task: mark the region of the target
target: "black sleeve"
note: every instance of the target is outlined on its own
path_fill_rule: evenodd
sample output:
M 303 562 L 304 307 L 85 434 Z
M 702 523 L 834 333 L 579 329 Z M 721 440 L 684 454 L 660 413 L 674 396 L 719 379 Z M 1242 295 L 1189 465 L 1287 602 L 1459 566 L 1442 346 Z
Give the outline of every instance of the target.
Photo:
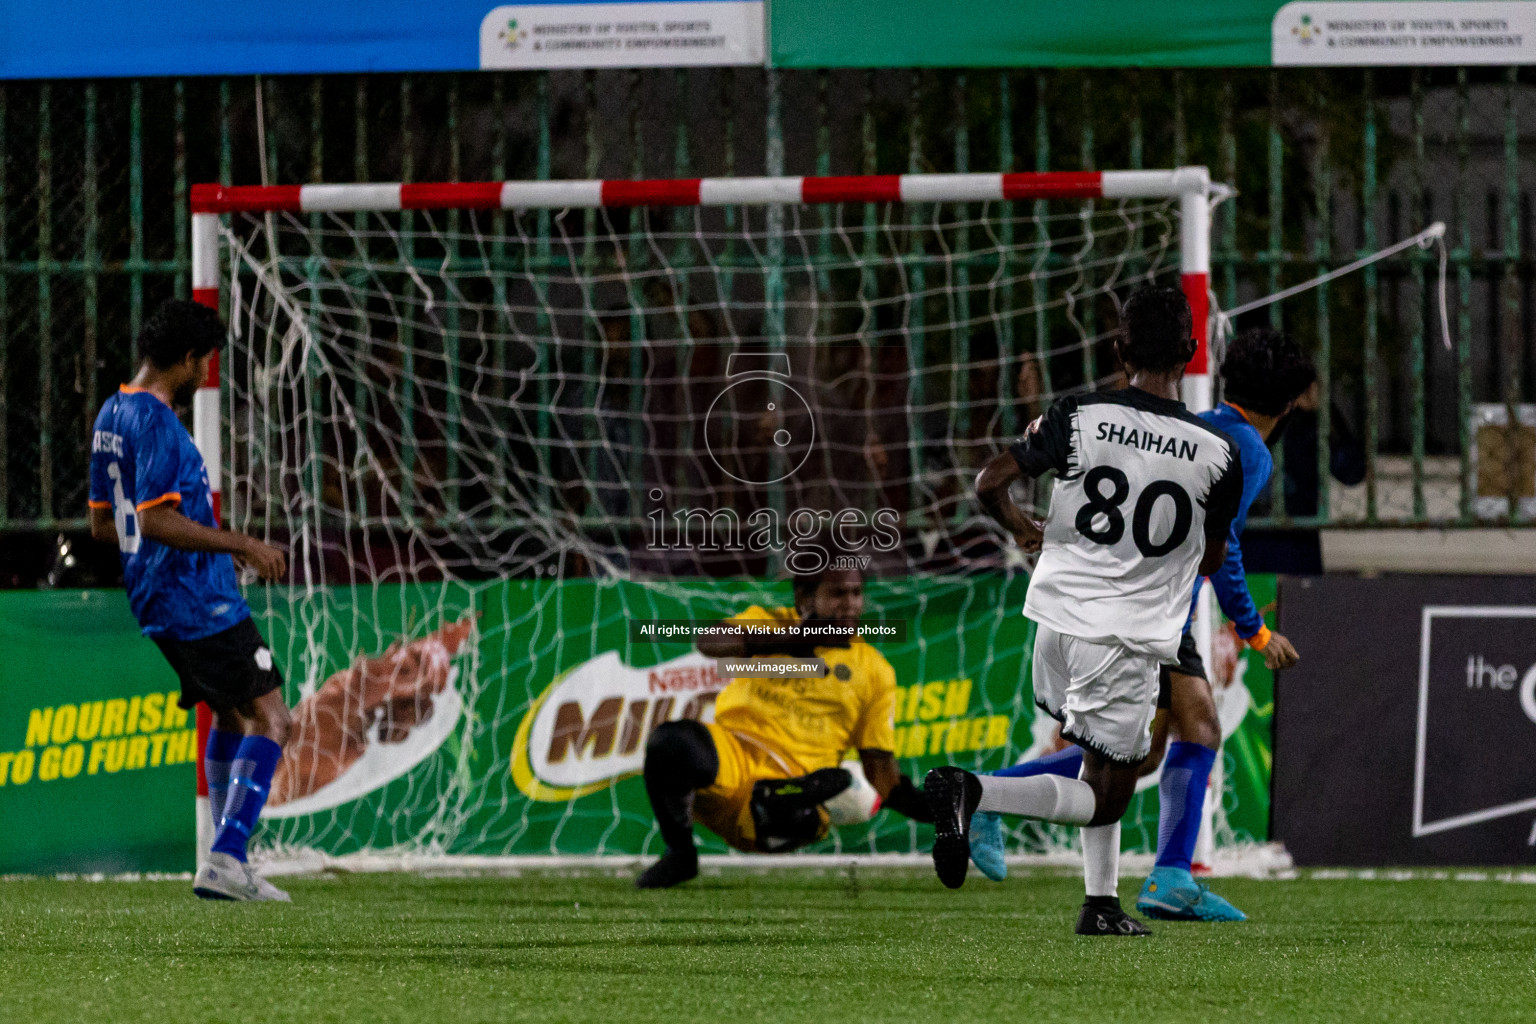
M 1010 450 L 1022 474 L 1032 480 L 1051 470 L 1067 473 L 1070 462 L 1073 416 L 1077 403 L 1070 397 L 1057 401 L 1043 416 L 1038 430 L 1027 434 L 1012 445 Z
M 1229 462 L 1213 484 L 1206 499 L 1205 535 L 1212 539 L 1225 539 L 1241 508 L 1244 480 L 1240 457 L 1234 443 L 1228 441 Z

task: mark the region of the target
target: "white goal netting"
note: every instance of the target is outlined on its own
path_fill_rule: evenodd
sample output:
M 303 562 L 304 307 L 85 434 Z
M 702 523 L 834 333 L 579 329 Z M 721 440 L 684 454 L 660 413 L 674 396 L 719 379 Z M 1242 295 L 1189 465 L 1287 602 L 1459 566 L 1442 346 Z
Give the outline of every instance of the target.
M 706 716 L 721 679 L 687 644 L 640 641 L 628 629 L 635 619 L 722 617 L 751 603 L 790 604 L 783 559 L 843 515 L 869 573 L 868 618 L 906 623 L 906 640 L 880 645 L 899 676 L 897 756 L 914 777 L 940 761 L 992 769 L 1049 746 L 1055 733 L 1035 719 L 1024 678 L 1031 635 L 1020 615 L 1024 572 L 967 496 L 975 471 L 1059 394 L 1105 386 L 1117 378 L 1109 339 L 1122 297 L 1142 282 L 1179 283 L 1177 200 L 552 210 L 232 214 L 220 235 L 233 352 L 224 370 L 228 440 L 223 505 L 230 526 L 290 545 L 294 586 L 253 590 L 253 605 L 285 669 L 300 725 L 275 786 L 262 841 L 270 848 L 471 855 L 629 853 L 658 849 L 638 772 L 646 733 L 667 718 Z M 821 851 L 912 851 L 918 834 L 907 820 L 888 814 L 834 832 Z M 1053 833 L 1020 829 L 1023 849 L 1058 843 Z

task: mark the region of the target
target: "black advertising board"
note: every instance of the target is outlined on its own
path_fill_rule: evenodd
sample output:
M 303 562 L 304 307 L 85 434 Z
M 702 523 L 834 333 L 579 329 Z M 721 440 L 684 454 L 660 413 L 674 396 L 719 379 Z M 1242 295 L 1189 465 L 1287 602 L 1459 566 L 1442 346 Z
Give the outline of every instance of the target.
M 1303 656 L 1299 665 L 1280 674 L 1276 684 L 1272 830 L 1299 865 L 1500 865 L 1536 863 L 1536 579 L 1525 577 L 1407 576 L 1371 578 L 1325 576 L 1281 578 L 1278 623 Z

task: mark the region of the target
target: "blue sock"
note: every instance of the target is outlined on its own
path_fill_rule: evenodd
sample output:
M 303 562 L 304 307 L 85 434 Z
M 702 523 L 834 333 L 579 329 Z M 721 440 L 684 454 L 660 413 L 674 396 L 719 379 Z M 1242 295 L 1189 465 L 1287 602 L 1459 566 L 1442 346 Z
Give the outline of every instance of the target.
M 209 732 L 204 755 L 205 772 L 208 784 L 210 808 L 215 829 L 223 816 L 226 800 L 232 762 L 236 757 L 243 735 L 214 729 Z
M 1049 774 L 1077 778 L 1081 769 L 1083 758 L 1082 748 L 1072 745 L 1059 751 L 1016 765 L 1000 769 L 989 774 L 1000 777 L 1025 777 Z
M 212 848 L 216 852 L 226 853 L 245 863 L 247 843 L 265 803 L 273 774 L 282 755 L 282 748 L 268 737 L 251 735 L 242 738 L 232 765 L 227 799 Z
M 1202 745 L 1179 741 L 1170 744 L 1163 764 L 1159 789 L 1160 802 L 1159 835 L 1156 866 L 1189 870 L 1200 827 L 1206 791 L 1216 752 Z

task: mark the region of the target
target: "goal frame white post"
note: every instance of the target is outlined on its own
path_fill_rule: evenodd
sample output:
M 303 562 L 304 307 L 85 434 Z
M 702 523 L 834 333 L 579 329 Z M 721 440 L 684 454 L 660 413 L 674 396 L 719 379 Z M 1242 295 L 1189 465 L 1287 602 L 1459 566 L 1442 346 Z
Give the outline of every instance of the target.
M 975 203 L 1051 200 L 1177 199 L 1180 213 L 1180 279 L 1192 311 L 1197 348 L 1183 383 L 1185 405 L 1198 412 L 1210 408 L 1212 398 L 1209 353 L 1210 199 L 1222 186 L 1213 186 L 1206 166 L 1186 166 L 1175 169 L 796 177 L 744 177 L 684 179 L 322 184 L 254 186 L 199 184 L 190 188 L 192 293 L 194 301 L 218 310 L 221 295 L 220 218 L 226 214 L 385 212 L 416 210 L 546 210 L 637 207 L 816 205 L 838 203 L 962 202 Z M 220 429 L 220 365 L 217 352 L 193 405 L 193 438 L 206 463 L 216 518 L 221 518 L 223 440 Z M 199 863 L 211 846 L 214 826 L 209 806 L 202 756 L 198 756 L 197 845 Z M 205 705 L 197 706 L 198 751 L 203 751 L 212 716 Z M 1210 653 L 1210 616 L 1197 617 L 1196 633 L 1202 652 Z

